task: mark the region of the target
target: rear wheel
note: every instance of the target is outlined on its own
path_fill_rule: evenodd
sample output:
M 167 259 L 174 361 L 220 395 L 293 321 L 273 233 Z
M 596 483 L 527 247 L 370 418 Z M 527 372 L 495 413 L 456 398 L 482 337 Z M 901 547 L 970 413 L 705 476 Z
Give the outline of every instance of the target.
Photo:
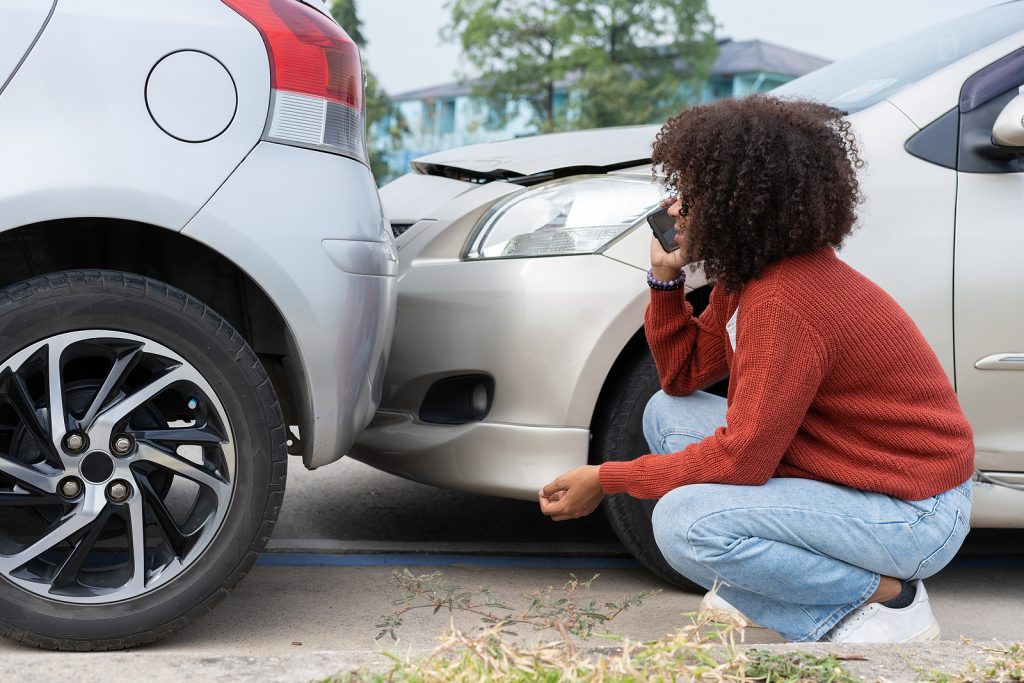
M 248 572 L 269 537 L 283 497 L 286 461 L 284 420 L 270 381 L 251 347 L 220 317 L 200 302 L 161 282 L 121 272 L 91 271 L 59 273 L 27 281 L 0 291 L 0 628 L 5 635 L 43 648 L 84 650 L 121 648 L 152 641 L 204 614 Z
M 592 447 L 593 462 L 628 461 L 651 451 L 643 434 L 642 423 L 644 410 L 648 401 L 661 387 L 652 357 L 646 352 L 623 365 L 605 395 L 595 425 Z M 651 521 L 656 500 L 640 500 L 624 494 L 607 496 L 603 504 L 606 515 L 614 532 L 626 548 L 644 567 L 663 580 L 689 591 L 700 592 L 705 590 L 679 573 L 667 563 L 656 544 Z

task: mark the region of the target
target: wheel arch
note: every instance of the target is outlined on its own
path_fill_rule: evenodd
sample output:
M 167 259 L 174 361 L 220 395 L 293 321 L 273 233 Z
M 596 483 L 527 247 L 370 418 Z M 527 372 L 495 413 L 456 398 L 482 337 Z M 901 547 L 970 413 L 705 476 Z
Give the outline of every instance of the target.
M 258 355 L 270 377 L 281 404 L 287 424 L 305 428 L 311 418 L 304 375 L 289 326 L 281 311 L 260 286 L 228 257 L 179 232 L 144 222 L 111 218 L 77 217 L 38 222 L 8 229 L 0 234 L 0 288 L 40 275 L 67 270 L 96 268 L 123 271 L 154 278 L 182 290 L 209 305 L 241 334 Z M 301 443 L 292 435 L 288 452 L 300 454 Z

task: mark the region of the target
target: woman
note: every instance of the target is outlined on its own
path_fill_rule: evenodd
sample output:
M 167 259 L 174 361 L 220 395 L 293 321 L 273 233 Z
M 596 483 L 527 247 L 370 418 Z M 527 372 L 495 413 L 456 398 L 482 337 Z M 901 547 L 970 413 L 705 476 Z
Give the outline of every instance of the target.
M 791 641 L 896 642 L 936 638 L 939 632 L 922 582 L 951 560 L 968 531 L 974 454 L 972 432 L 938 359 L 906 312 L 883 290 L 836 257 L 835 251 L 852 229 L 860 196 L 856 172 L 862 164 L 850 126 L 840 112 L 819 104 L 757 96 L 689 108 L 667 122 L 654 142 L 653 159 L 676 194 L 669 211 L 676 219 L 678 251 L 668 253 L 653 239 L 645 330 L 663 388 L 646 406 L 644 431 L 654 455 L 578 468 L 555 479 L 540 492 L 541 511 L 558 521 L 590 514 L 607 494 L 659 499 L 653 517 L 655 538 L 666 560 L 680 573 L 707 588 L 718 585 L 717 606 L 774 629 Z M 707 309 L 696 319 L 684 295 L 685 264 L 699 261 L 714 286 Z M 727 400 L 699 390 L 729 375 Z

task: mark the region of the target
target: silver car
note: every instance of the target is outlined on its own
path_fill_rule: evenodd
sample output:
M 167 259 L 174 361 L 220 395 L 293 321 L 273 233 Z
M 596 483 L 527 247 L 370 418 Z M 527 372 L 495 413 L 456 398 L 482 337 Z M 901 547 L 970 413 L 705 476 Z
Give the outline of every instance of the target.
M 125 647 L 154 640 L 207 612 L 247 573 L 269 537 L 282 502 L 288 452 L 314 469 L 340 458 L 377 409 L 394 321 L 396 256 L 364 150 L 361 66 L 357 48 L 320 3 L 295 0 L 180 0 L 148 4 L 130 0 L 0 0 L 0 420 L 0 632 L 35 646 L 75 650 Z
M 381 190 L 400 254 L 398 322 L 382 406 L 350 454 L 380 469 L 433 485 L 535 501 L 540 487 L 570 468 L 649 452 L 641 431 L 642 409 L 659 384 L 642 330 L 651 233 L 643 218 L 663 196 L 648 162 L 657 125 L 559 134 L 452 150 L 417 159 L 412 171 Z M 1024 94 L 1024 2 L 1011 2 L 986 9 L 814 72 L 774 92 L 815 98 L 848 112 L 868 166 L 862 172 L 863 205 L 858 229 L 839 255 L 889 291 L 914 318 L 946 369 L 975 432 L 978 468 L 973 521 L 975 527 L 1024 527 L 1024 325 L 1021 212 L 1024 208 Z M 651 503 L 613 495 L 604 507 L 623 544 L 660 577 L 688 585 L 659 555 L 650 530 Z M 699 274 L 687 278 L 688 297 L 698 311 L 706 305 L 709 288 Z

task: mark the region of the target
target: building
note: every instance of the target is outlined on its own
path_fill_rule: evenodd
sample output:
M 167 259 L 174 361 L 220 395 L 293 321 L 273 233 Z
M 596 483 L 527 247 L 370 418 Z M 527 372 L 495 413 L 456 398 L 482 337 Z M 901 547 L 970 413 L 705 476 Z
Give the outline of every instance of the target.
M 387 154 L 388 163 L 396 175 L 406 172 L 412 159 L 433 152 L 469 144 L 491 142 L 535 133 L 528 107 L 521 105 L 516 113 L 499 126 L 496 117 L 485 102 L 472 96 L 473 81 L 461 83 L 448 83 L 398 94 L 391 98 L 409 129 L 402 139 L 401 149 Z M 767 91 L 795 78 L 827 65 L 830 61 L 760 40 L 735 42 L 730 39 L 719 40 L 719 52 L 701 96 L 701 101 L 709 101 Z M 369 133 L 371 140 L 388 140 L 389 120 L 379 122 Z M 556 91 L 556 108 L 569 106 L 567 82 Z

